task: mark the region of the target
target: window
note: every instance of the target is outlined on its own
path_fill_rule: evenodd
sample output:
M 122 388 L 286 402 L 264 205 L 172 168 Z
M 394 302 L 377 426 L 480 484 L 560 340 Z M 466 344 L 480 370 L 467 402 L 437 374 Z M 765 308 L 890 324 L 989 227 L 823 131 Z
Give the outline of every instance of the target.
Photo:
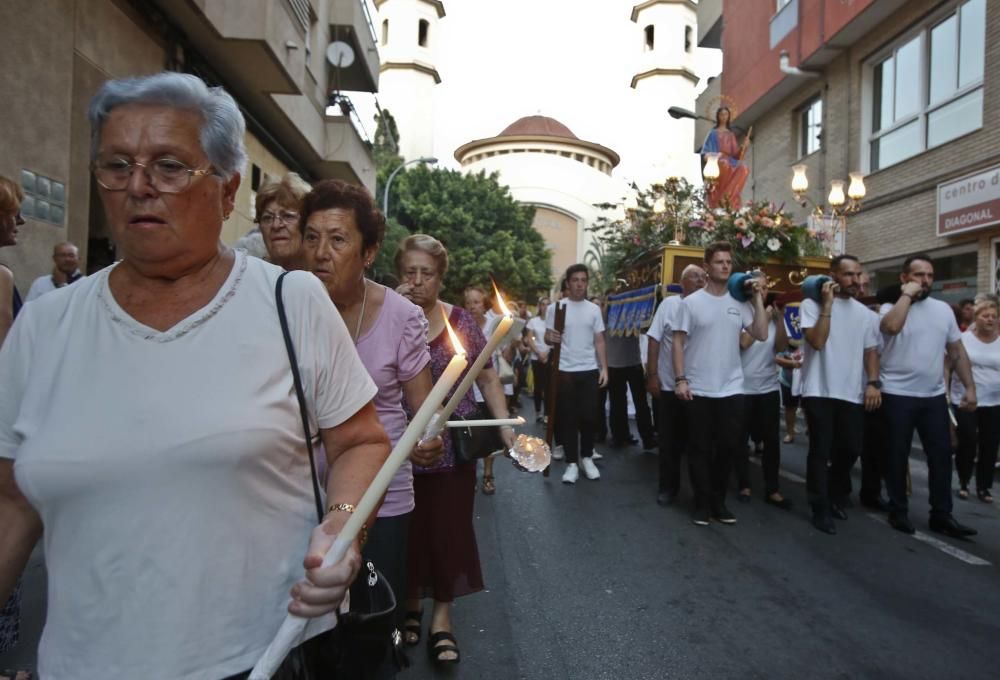
M 799 110 L 798 115 L 799 153 L 800 158 L 816 152 L 822 148 L 822 99 L 817 97 Z
M 25 195 L 21 207 L 21 212 L 24 217 L 28 217 L 47 222 L 60 226 L 64 223 L 66 200 L 65 184 L 47 177 L 42 176 L 30 171 L 22 169 L 21 174 L 21 184 Z
M 652 25 L 647 25 L 644 30 L 644 45 L 645 51 L 650 51 L 654 50 L 655 40 L 655 27 Z
M 985 0 L 967 0 L 943 17 L 939 16 L 894 46 L 871 65 L 869 161 L 872 172 L 887 167 L 982 127 L 985 29 Z
M 382 45 L 387 45 L 389 40 L 389 20 L 385 19 L 382 23 L 382 34 L 381 41 Z
M 691 52 L 692 48 L 692 35 L 693 31 L 691 26 L 685 26 L 684 37 L 684 46 L 685 52 Z
M 780 10 L 791 2 L 791 0 L 776 0 L 776 12 Z
M 421 19 L 418 25 L 418 43 L 420 47 L 428 47 L 429 21 Z

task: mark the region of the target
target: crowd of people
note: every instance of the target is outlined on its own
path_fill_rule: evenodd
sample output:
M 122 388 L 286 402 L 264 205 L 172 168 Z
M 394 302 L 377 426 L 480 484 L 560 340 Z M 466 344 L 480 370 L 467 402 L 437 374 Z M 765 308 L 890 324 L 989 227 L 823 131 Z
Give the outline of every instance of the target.
M 221 244 L 220 230 L 233 211 L 246 157 L 243 115 L 230 95 L 190 75 L 163 73 L 105 82 L 90 104 L 92 169 L 121 260 L 87 277 L 80 273 L 75 245 L 55 245 L 52 271 L 36 278 L 23 305 L 9 269 L 0 266 L 0 586 L 0 651 L 16 641 L 20 576 L 37 541 L 44 540 L 49 586 L 47 618 L 37 657 L 43 678 L 132 677 L 246 678 L 287 612 L 311 619 L 310 641 L 297 648 L 277 677 L 290 677 L 316 659 L 316 641 L 335 625 L 338 608 L 364 562 L 376 565 L 399 598 L 395 616 L 404 646 L 425 642 L 432 663 L 448 667 L 462 658 L 450 621 L 453 601 L 484 588 L 473 522 L 474 494 L 497 491 L 490 456 L 478 480 L 476 461 L 448 434 L 417 443 L 343 561 L 324 567 L 322 558 L 455 353 L 446 328 L 454 329 L 471 363 L 484 349 L 501 304 L 484 286 L 469 285 L 457 304 L 440 299 L 450 262 L 446 246 L 426 233 L 409 235 L 394 254 L 395 280 L 378 282 L 367 275 L 385 237 L 385 220 L 366 189 L 336 179 L 309 184 L 293 173 L 266 180 L 255 195 L 257 255 Z M 950 407 L 956 422 L 961 499 L 975 478 L 977 498 L 989 503 L 1000 430 L 1000 357 L 996 297 L 975 299 L 962 330 L 948 305 L 929 297 L 934 272 L 931 258 L 916 255 L 904 263 L 898 294 L 874 311 L 864 305 L 863 273 L 856 257 L 837 256 L 818 295 L 801 302 L 802 349 L 791 347 L 781 303 L 757 277 L 744 290 L 731 292 L 732 249 L 718 242 L 680 276 L 681 293 L 663 299 L 644 338 L 607 333 L 601 301 L 588 299 L 589 269 L 580 263 L 566 269 L 559 299 L 539 298 L 536 315 L 511 302 L 525 322 L 523 336 L 496 349 L 453 417 L 507 419 L 529 389 L 538 422 L 553 431 L 564 484 L 601 479 L 595 442 L 634 445 L 627 411 L 631 402 L 643 449 L 659 453 L 658 504 L 677 503 L 686 456 L 696 525 L 737 523 L 725 500 L 734 475 L 741 503 L 752 499 L 748 439 L 762 460 L 764 502 L 788 511 L 792 504 L 779 489 L 781 407 L 785 407 L 786 443 L 794 441 L 799 402 L 808 422 L 808 494 L 815 528 L 832 535 L 850 507 L 852 466 L 862 459 L 861 503 L 887 511 L 892 527 L 913 534 L 908 511 L 907 464 L 914 429 L 923 441 L 930 472 L 930 529 L 959 537 L 976 533 L 952 517 Z M 16 244 L 23 194 L 15 182 L 0 177 L 0 247 Z M 398 667 L 389 653 L 371 659 L 364 677 L 394 677 Z M 503 425 L 480 448 L 510 448 L 515 432 Z

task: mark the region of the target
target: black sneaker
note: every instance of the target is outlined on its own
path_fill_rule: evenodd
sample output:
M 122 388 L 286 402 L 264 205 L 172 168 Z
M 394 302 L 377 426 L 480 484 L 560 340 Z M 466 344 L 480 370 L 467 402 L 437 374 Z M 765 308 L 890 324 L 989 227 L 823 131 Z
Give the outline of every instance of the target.
M 708 526 L 710 523 L 710 514 L 708 509 L 703 507 L 698 509 L 697 506 L 692 515 L 692 522 L 698 526 Z
M 720 504 L 713 513 L 714 518 L 721 523 L 726 524 L 735 524 L 737 521 L 736 517 L 732 514 L 724 504 Z

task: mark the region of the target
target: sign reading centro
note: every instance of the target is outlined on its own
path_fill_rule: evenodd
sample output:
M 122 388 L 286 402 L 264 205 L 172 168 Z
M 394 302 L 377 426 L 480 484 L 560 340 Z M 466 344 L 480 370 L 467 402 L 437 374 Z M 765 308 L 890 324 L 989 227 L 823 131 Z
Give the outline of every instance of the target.
M 1000 223 L 1000 165 L 992 168 L 938 185 L 937 216 L 937 236 L 948 236 L 983 228 Z

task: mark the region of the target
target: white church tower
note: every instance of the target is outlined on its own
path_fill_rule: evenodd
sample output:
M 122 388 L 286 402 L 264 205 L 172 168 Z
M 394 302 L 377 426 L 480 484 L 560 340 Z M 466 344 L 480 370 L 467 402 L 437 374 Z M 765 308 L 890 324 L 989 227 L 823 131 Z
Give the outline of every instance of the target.
M 381 107 L 392 115 L 396 122 L 399 134 L 400 154 L 407 160 L 433 155 L 435 100 L 434 87 L 442 81 L 437 69 L 437 50 L 440 39 L 440 21 L 445 15 L 444 3 L 440 0 L 374 0 L 378 11 L 379 48 L 381 61 L 378 99 Z
M 695 121 L 688 119 L 675 120 L 666 113 L 672 105 L 694 111 L 698 79 L 695 70 L 695 58 L 697 47 L 697 24 L 696 5 L 689 0 L 647 0 L 633 6 L 630 17 L 635 26 L 631 52 L 634 56 L 631 86 L 635 92 L 636 105 L 633 109 L 633 132 L 637 137 L 630 146 L 641 154 L 630 167 L 635 170 L 628 179 L 645 188 L 652 183 L 662 182 L 669 176 L 680 176 L 696 183 L 700 182 L 700 166 L 698 157 L 692 153 Z

